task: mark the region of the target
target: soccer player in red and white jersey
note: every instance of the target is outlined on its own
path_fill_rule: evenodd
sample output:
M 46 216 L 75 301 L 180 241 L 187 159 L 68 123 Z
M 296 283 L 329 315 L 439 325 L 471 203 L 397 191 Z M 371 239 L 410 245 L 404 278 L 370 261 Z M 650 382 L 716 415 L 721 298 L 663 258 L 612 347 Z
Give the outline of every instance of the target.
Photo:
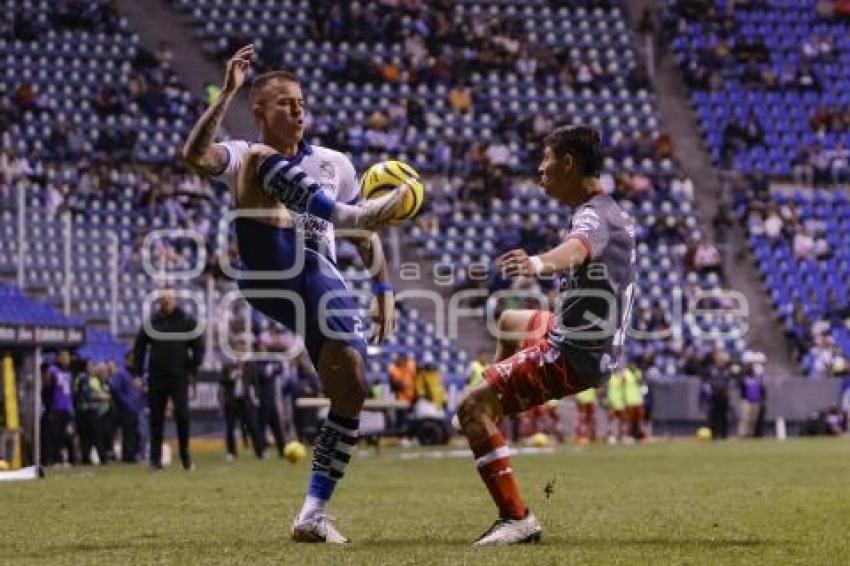
M 603 383 L 620 359 L 634 288 L 635 230 L 631 219 L 603 189 L 598 179 L 603 163 L 600 135 L 595 129 L 581 125 L 559 127 L 546 138 L 543 159 L 539 168 L 542 185 L 549 196 L 569 206 L 573 211 L 569 233 L 560 245 L 538 256 L 529 256 L 521 249 L 510 251 L 497 260 L 507 276 L 559 276 L 560 292 L 555 311 L 507 310 L 499 321 L 500 335 L 496 362 L 484 371 L 484 381 L 466 395 L 458 410 L 458 420 L 473 452 L 477 468 L 499 511 L 499 519 L 475 541 L 475 545 L 499 545 L 540 540 L 542 528 L 521 497 L 505 440 L 497 424 L 504 415 L 515 415 L 553 399 L 558 399 Z M 524 333 L 525 341 L 518 343 L 505 333 Z

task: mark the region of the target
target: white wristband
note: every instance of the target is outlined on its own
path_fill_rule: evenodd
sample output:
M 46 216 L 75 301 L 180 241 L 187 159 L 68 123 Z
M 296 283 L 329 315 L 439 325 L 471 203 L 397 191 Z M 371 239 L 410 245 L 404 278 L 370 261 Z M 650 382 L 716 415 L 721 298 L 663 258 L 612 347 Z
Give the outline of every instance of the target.
M 529 260 L 531 264 L 533 272 L 537 275 L 539 275 L 543 272 L 544 264 L 540 256 L 534 255 L 536 256 L 530 256 Z

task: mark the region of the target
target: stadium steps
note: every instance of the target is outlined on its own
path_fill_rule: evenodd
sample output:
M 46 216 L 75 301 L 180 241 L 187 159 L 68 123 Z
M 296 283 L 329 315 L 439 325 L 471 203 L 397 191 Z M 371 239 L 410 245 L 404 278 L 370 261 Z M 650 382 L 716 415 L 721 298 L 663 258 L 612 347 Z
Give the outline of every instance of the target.
M 722 197 L 721 189 L 723 185 L 717 170 L 713 167 L 710 155 L 702 139 L 695 114 L 689 105 L 690 95 L 672 56 L 661 53 L 664 58 L 657 62 L 654 82 L 662 123 L 675 141 L 677 154 L 683 167 L 694 183 L 696 211 L 704 232 L 708 229 Z M 779 378 L 800 373 L 790 359 L 786 341 L 780 325 L 776 323 L 768 296 L 763 290 L 758 272 L 742 230 L 737 225 L 727 231 L 727 241 L 725 245 L 718 244 L 723 253 L 728 287 L 743 294 L 749 303 L 750 326 L 747 338 L 752 348 L 764 352 L 768 360 L 766 371 L 768 376 Z M 644 7 L 655 8 L 657 3 L 652 0 L 636 0 L 629 3 L 630 23 L 634 31 Z
M 142 3 L 135 0 L 116 0 L 114 4 L 119 13 L 128 18 L 134 31 L 138 34 L 144 47 L 154 52 L 163 44 L 167 45 L 173 53 L 172 68 L 189 90 L 195 94 L 201 94 L 207 84 L 221 85 L 224 77 L 223 67 L 205 56 L 201 49 L 202 43 L 195 30 L 190 24 L 184 23 L 182 15 L 164 0 L 148 0 Z M 233 103 L 223 121 L 224 128 L 234 137 L 252 139 L 257 138 L 254 123 L 247 101 L 247 96 L 244 91 Z

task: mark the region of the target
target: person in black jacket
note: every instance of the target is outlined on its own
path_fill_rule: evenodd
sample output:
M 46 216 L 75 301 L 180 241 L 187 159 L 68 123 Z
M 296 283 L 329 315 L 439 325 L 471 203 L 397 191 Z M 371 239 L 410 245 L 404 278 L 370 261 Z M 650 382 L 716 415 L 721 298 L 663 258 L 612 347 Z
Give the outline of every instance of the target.
M 243 440 L 246 433 L 250 436 L 256 458 L 262 459 L 264 443 L 259 431 L 257 410 L 259 402 L 257 397 L 255 377 L 250 363 L 238 359 L 231 362 L 225 363 L 222 369 L 220 380 L 220 402 L 224 411 L 226 428 L 225 435 L 228 462 L 234 460 L 237 456 L 236 427 L 242 428 Z M 246 348 L 242 345 L 236 349 L 243 352 Z
M 165 412 L 168 399 L 172 401 L 179 443 L 179 451 L 184 470 L 191 471 L 194 467 L 189 451 L 190 422 L 188 400 L 190 383 L 193 383 L 204 355 L 203 343 L 200 335 L 195 336 L 197 324 L 194 318 L 179 307 L 175 293 L 171 291 L 162 291 L 158 311 L 151 316 L 149 327 L 153 332 L 149 333 L 144 325 L 136 337 L 133 356 L 135 375 L 142 375 L 147 358 L 147 378 L 150 413 L 150 465 L 153 470 L 162 469 L 161 451 Z

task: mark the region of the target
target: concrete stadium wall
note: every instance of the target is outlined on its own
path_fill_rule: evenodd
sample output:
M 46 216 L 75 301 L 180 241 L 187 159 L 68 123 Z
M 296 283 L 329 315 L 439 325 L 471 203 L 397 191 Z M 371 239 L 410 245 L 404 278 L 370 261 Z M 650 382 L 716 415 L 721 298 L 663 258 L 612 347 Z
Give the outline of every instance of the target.
M 770 422 L 781 416 L 787 421 L 802 421 L 807 419 L 811 413 L 839 403 L 841 381 L 836 379 L 812 381 L 800 378 L 790 378 L 768 382 L 766 396 L 767 408 L 766 417 Z M 676 382 L 653 385 L 654 400 L 653 421 L 703 421 L 706 415 L 699 403 L 700 381 L 694 378 L 686 378 Z M 735 412 L 739 398 L 737 389 L 732 390 L 730 406 Z

